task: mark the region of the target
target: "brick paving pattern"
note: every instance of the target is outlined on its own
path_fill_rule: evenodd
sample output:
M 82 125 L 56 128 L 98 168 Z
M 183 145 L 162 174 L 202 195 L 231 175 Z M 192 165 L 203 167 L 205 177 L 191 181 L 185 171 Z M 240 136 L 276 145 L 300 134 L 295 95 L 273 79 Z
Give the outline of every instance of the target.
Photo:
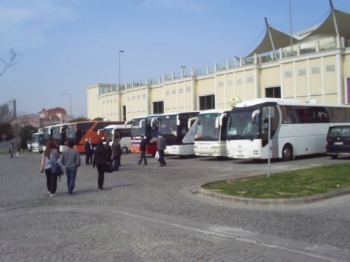
M 207 182 L 256 175 L 267 171 L 266 163 L 231 160 L 218 160 L 214 158 L 194 158 L 182 159 L 175 157 L 167 157 L 167 167 L 159 168 L 155 159 L 149 158 L 147 167 L 137 164 L 139 157 L 131 154 L 123 155 L 120 171 L 105 175 L 105 190 L 97 190 L 97 170 L 83 164 L 78 171 L 74 196 L 67 195 L 66 177 L 58 183 L 57 195 L 51 198 L 47 193 L 44 174 L 39 173 L 40 154 L 22 154 L 20 159 L 11 159 L 6 155 L 0 155 L 0 261 L 167 261 L 329 261 L 350 261 L 350 196 L 346 195 L 313 203 L 285 207 L 271 206 L 248 206 L 221 200 L 200 194 L 193 194 L 192 190 Z M 322 164 L 332 164 L 336 162 L 326 157 L 314 157 L 288 162 L 276 161 L 272 163 L 272 172 L 309 167 Z M 337 164 L 349 159 L 338 159 Z

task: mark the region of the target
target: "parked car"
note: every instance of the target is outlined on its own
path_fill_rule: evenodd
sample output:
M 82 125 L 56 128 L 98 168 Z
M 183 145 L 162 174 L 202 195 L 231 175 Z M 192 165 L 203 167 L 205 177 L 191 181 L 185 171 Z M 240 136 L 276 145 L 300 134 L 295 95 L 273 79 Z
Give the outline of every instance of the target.
M 343 125 L 341 126 L 333 126 L 329 127 L 327 136 L 326 145 L 326 153 L 334 159 L 341 155 L 348 156 L 350 155 L 350 125 Z

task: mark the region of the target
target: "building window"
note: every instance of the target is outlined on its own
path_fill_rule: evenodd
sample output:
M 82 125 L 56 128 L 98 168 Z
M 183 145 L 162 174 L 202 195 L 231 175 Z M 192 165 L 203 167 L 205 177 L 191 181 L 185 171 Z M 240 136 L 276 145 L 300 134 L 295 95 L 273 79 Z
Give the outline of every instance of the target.
M 153 113 L 156 114 L 160 114 L 164 113 L 164 102 L 162 101 L 160 102 L 153 102 Z
M 122 116 L 124 121 L 126 121 L 126 107 L 124 104 L 122 107 L 123 112 L 122 110 L 123 114 L 123 116 Z
M 334 72 L 335 70 L 335 66 L 333 65 L 327 65 L 326 67 L 326 71 L 329 72 Z
M 299 69 L 298 71 L 298 75 L 301 76 L 305 76 L 306 74 L 306 70 L 304 69 Z
M 265 97 L 276 98 L 281 98 L 281 92 L 280 87 L 273 87 L 269 88 L 266 88 L 265 91 Z
M 312 74 L 319 74 L 320 72 L 320 68 L 318 67 L 312 67 Z
M 292 71 L 285 71 L 285 77 L 292 77 L 293 76 Z
M 205 96 L 199 97 L 199 110 L 215 109 L 215 96 L 213 95 L 208 95 L 210 96 Z
M 248 77 L 247 79 L 247 83 L 253 83 L 254 82 L 254 78 L 252 77 Z

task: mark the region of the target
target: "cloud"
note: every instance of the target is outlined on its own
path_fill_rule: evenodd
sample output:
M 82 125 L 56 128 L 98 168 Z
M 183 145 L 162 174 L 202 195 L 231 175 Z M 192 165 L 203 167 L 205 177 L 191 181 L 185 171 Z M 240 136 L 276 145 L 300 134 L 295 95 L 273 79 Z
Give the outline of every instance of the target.
M 45 43 L 45 31 L 53 28 L 62 23 L 73 20 L 75 17 L 71 7 L 67 6 L 58 5 L 53 1 L 48 0 L 44 1 L 30 0 L 32 1 L 18 0 L 13 0 L 9 1 L 2 1 L 0 4 L 0 33 L 2 36 L 2 40 L 0 44 L 0 48 L 7 49 L 11 47 L 15 47 L 23 49 L 32 48 Z

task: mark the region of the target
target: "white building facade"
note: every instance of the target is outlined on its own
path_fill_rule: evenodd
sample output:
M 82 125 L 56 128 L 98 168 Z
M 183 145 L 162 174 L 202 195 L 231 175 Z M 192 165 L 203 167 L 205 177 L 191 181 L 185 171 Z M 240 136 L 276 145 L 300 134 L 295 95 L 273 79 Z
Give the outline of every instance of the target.
M 87 87 L 87 118 L 92 119 L 100 117 L 112 120 L 130 120 L 134 117 L 152 114 L 212 109 L 230 109 L 229 102 L 232 97 L 239 97 L 242 101 L 262 97 L 276 97 L 296 99 L 304 102 L 314 100 L 318 103 L 335 104 L 350 104 L 350 26 L 350 15 L 333 9 L 325 21 L 314 30 L 305 32 L 297 37 L 292 37 L 267 26 L 266 36 L 257 48 L 246 58 L 234 58 L 228 61 L 223 65 L 215 64 L 213 68 L 208 67 L 204 70 L 192 69 L 187 73 L 184 69 L 178 74 L 164 75 L 157 80 L 147 79 L 145 83 L 137 82 L 122 85 L 106 84 L 97 84 Z

